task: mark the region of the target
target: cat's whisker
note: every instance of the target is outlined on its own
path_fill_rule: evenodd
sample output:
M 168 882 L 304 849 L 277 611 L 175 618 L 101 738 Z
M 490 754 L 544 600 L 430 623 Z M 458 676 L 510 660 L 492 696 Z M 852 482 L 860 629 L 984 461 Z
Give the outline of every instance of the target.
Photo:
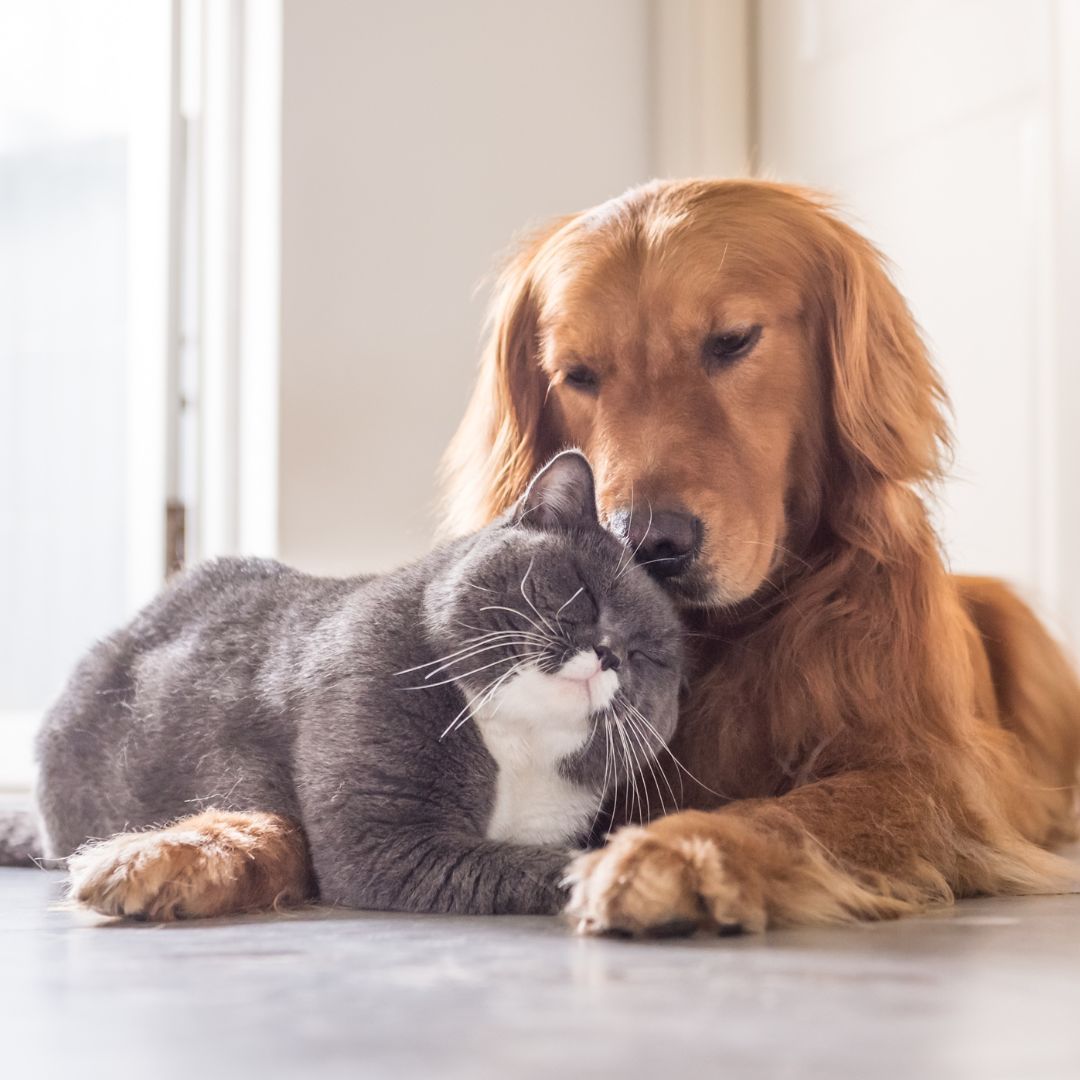
M 451 659 L 423 676 L 427 680 L 444 671 L 449 669 L 458 664 L 466 662 L 484 653 L 499 649 L 505 649 L 514 645 L 523 645 L 532 643 L 519 638 L 510 638 L 501 640 L 491 644 L 476 648 L 461 656 Z
M 651 745 L 652 739 L 647 736 L 643 728 L 628 713 L 626 718 L 630 729 L 634 732 L 640 743 L 660 805 L 662 814 L 669 813 L 658 778 L 657 772 L 656 749 Z M 663 776 L 674 802 L 674 793 L 670 786 L 662 768 L 658 772 Z M 678 803 L 673 803 L 677 807 Z
M 465 622 L 460 619 L 453 619 L 454 624 L 462 628 L 478 631 L 480 635 L 507 631 L 494 630 Z
M 649 516 L 646 529 L 637 545 L 634 548 L 625 566 L 620 569 L 618 567 L 615 575 L 612 581 L 618 581 L 621 576 L 630 568 L 635 564 L 636 557 L 647 538 L 650 532 L 653 521 L 653 510 L 650 499 L 649 506 Z M 632 523 L 628 523 L 628 529 Z
M 527 657 L 504 676 L 500 677 L 498 684 L 491 689 L 482 705 L 489 703 L 499 688 L 513 675 L 528 665 L 531 661 L 532 657 Z M 497 704 L 491 715 L 492 719 L 497 716 L 505 701 L 505 698 Z M 473 710 L 469 718 L 475 715 L 475 710 Z
M 631 562 L 618 574 L 614 580 L 618 580 L 626 571 L 633 569 L 640 569 L 656 563 L 671 561 L 677 561 L 685 556 L 672 556 L 668 557 L 661 557 L 643 562 Z
M 396 672 L 395 677 L 420 672 L 434 664 L 447 669 L 457 664 L 468 661 L 485 652 L 501 647 L 510 649 L 516 646 L 527 646 L 531 648 L 539 648 L 531 642 L 526 642 L 516 639 L 506 639 L 489 645 L 473 647 L 457 656 L 442 657 L 415 667 Z M 426 680 L 438 672 L 439 668 L 434 669 L 421 677 Z
M 624 736 L 621 729 L 621 719 L 612 702 L 611 706 L 613 722 L 612 727 L 612 739 L 613 785 L 614 789 L 608 821 L 607 831 L 610 835 L 618 810 L 620 788 L 622 789 L 624 810 L 626 819 L 631 820 L 629 799 L 630 793 L 628 782 L 632 775 L 627 765 L 627 756 Z M 626 772 L 626 778 L 620 782 L 619 771 L 619 761 Z M 619 736 L 617 746 L 615 736 Z
M 658 744 L 658 752 L 662 749 L 678 767 L 683 767 L 655 727 L 640 710 L 621 694 L 620 699 L 627 709 L 628 717 L 632 713 L 637 719 L 656 740 Z M 657 765 L 671 795 L 676 809 L 684 803 L 684 790 L 682 774 L 676 773 L 680 786 L 680 795 L 676 797 L 665 769 L 657 759 Z M 689 775 L 688 770 L 682 769 Z M 697 782 L 696 778 L 690 777 Z
M 626 780 L 630 784 L 625 789 L 624 806 L 628 820 L 634 820 L 638 804 L 636 774 L 630 759 L 625 730 L 621 718 L 615 730 L 619 737 L 620 744 L 624 766 L 626 770 Z
M 671 747 L 666 743 L 662 743 L 661 749 L 674 763 L 676 770 L 675 774 L 678 779 L 678 798 L 675 805 L 679 807 L 684 805 L 686 801 L 686 786 L 683 782 L 683 776 L 685 772 L 689 776 L 689 771 L 683 767 L 683 763 L 675 755 Z M 690 779 L 695 783 L 699 783 L 698 779 L 691 775 Z M 663 769 L 665 779 L 668 771 Z M 649 723 L 646 719 L 645 723 Z
M 806 569 L 812 571 L 814 570 L 814 565 L 796 552 L 780 543 L 775 541 L 765 541 L 753 539 L 739 538 L 731 538 L 736 542 L 749 545 L 766 546 L 798 562 Z
M 671 797 L 673 810 L 678 810 L 682 803 L 684 790 L 681 774 L 677 774 L 680 785 L 680 795 L 676 796 L 667 770 L 659 758 L 659 752 L 662 750 L 670 754 L 667 744 L 664 740 L 660 739 L 654 728 L 649 725 L 658 742 L 657 752 L 654 756 L 655 764 L 660 776 L 663 780 L 668 792 Z
M 624 720 L 620 727 L 627 755 L 627 765 L 633 795 L 632 806 L 632 820 L 642 821 L 644 809 L 639 783 L 638 774 L 633 757 L 630 753 L 630 740 Z
M 523 598 L 550 633 L 555 634 L 555 630 L 528 596 L 525 589 L 525 584 L 533 568 L 534 563 L 534 559 L 530 559 L 529 564 L 520 582 L 520 591 Z
M 609 831 L 613 824 L 617 811 L 620 792 L 623 796 L 624 807 L 627 807 L 628 792 L 625 778 L 621 779 L 619 775 L 620 763 L 622 770 L 626 769 L 626 753 L 622 734 L 619 728 L 618 714 L 613 711 L 614 724 L 612 728 L 613 734 L 613 762 L 615 766 L 615 796 L 612 801 L 612 808 L 609 820 Z
M 688 769 L 664 741 L 661 745 L 675 766 L 693 782 L 704 790 L 725 801 L 733 801 L 733 797 L 717 791 L 706 784 Z M 623 703 L 637 715 L 659 739 L 659 734 L 645 716 L 630 703 L 624 699 Z
M 466 579 L 462 578 L 462 583 L 478 591 L 481 591 L 487 593 L 493 593 L 496 591 L 479 585 Z
M 613 720 L 610 704 L 601 715 L 605 738 L 605 759 L 604 772 L 600 790 L 600 797 L 597 808 L 589 828 L 589 838 L 593 836 L 607 796 L 610 771 L 613 763 L 614 749 L 611 731 Z
M 448 734 L 461 727 L 476 715 L 477 710 L 484 706 L 507 680 L 532 662 L 532 655 L 520 659 L 511 669 L 497 676 L 481 691 L 472 697 L 467 699 L 466 704 L 458 713 L 439 737 L 440 741 Z
M 419 685 L 399 688 L 406 691 L 417 690 L 426 690 L 459 682 L 474 675 L 510 661 L 520 659 L 516 653 L 510 656 L 503 657 L 474 669 L 437 682 L 429 683 L 423 683 Z
M 455 726 L 460 727 L 475 715 L 476 711 L 490 701 L 501 687 L 515 675 L 531 666 L 535 666 L 537 659 L 542 654 L 538 651 L 533 651 L 520 656 L 510 669 L 493 677 L 491 681 L 481 690 L 472 696 L 466 695 L 468 699 L 466 707 L 459 714 L 459 719 L 464 712 L 469 714 L 458 720 Z
M 634 489 L 633 482 L 631 479 L 630 490 L 630 506 L 627 524 L 627 535 L 629 535 L 629 531 L 632 525 L 634 509 Z M 623 553 L 621 551 L 616 564 L 615 574 L 613 580 L 617 580 L 622 568 Z M 625 551 L 630 551 L 628 542 L 625 546 Z
M 469 652 L 496 639 L 513 642 L 527 639 L 533 641 L 533 635 L 526 636 L 523 632 L 509 630 L 488 633 L 476 639 L 472 639 L 456 651 L 415 666 L 395 672 L 395 676 L 403 675 L 446 662 L 453 658 Z
M 496 631 L 489 631 L 489 633 L 494 633 L 510 635 L 515 635 L 528 639 L 537 644 L 546 645 L 553 644 L 548 635 L 531 630 L 524 627 L 513 627 L 507 629 Z M 456 620 L 460 626 L 472 629 L 479 629 L 466 624 Z
M 635 767 L 635 775 L 641 779 L 641 791 L 644 797 L 645 821 L 652 821 L 651 800 L 649 796 L 649 789 L 638 753 L 639 746 L 638 741 L 640 737 L 630 718 L 628 713 L 624 718 L 628 744 L 632 755 Z
M 506 632 L 498 630 L 493 630 L 489 627 L 482 627 L 471 624 L 459 619 L 455 619 L 454 622 L 456 625 L 466 629 L 475 630 L 481 633 Z M 521 629 L 521 633 L 532 633 L 532 631 Z M 486 607 L 480 610 L 488 610 Z
M 400 674 L 434 664 L 472 648 L 478 645 L 499 637 L 510 635 L 518 636 L 530 632 L 510 629 L 492 630 L 488 629 L 472 637 L 463 639 L 461 645 L 456 649 L 440 657 L 395 673 Z
M 488 605 L 478 610 L 485 611 L 504 611 L 515 615 L 526 620 L 529 624 L 533 626 L 537 633 L 549 640 L 553 640 L 547 632 L 531 618 L 525 613 L 515 608 L 503 605 Z
M 466 704 L 459 711 L 439 737 L 440 741 L 448 734 L 472 718 L 475 712 L 475 708 L 480 708 L 489 695 L 507 678 L 520 668 L 523 664 L 519 663 L 506 672 L 494 677 L 479 693 L 471 697 L 466 696 Z
M 584 585 L 578 588 L 558 609 L 555 613 L 554 617 L 561 630 L 561 623 L 559 617 L 565 608 L 584 591 L 585 587 Z

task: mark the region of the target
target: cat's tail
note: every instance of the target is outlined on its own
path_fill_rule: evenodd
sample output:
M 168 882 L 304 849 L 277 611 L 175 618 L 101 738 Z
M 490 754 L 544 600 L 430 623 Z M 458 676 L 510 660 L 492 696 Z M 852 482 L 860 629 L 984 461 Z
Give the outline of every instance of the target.
M 39 865 L 44 856 L 43 843 L 34 814 L 27 810 L 0 810 L 0 866 L 6 867 Z

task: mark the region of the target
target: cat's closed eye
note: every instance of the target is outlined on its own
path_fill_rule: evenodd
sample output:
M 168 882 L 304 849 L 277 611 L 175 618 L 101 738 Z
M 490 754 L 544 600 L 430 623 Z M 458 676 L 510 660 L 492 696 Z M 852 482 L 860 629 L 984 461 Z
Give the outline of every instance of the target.
M 559 607 L 556 613 L 556 618 L 561 621 L 569 620 L 583 624 L 595 622 L 599 614 L 599 608 L 589 588 L 583 584 Z
M 629 654 L 630 662 L 643 662 L 661 668 L 668 668 L 669 665 L 653 654 L 640 649 L 632 649 Z

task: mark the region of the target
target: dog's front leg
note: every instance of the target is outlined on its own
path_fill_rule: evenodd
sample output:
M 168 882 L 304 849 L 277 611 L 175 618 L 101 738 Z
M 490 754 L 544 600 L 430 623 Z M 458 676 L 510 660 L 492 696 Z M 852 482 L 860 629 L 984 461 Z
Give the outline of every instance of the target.
M 975 812 L 955 790 L 903 770 L 853 772 L 804 786 L 780 798 L 738 801 L 716 812 L 687 811 L 662 818 L 644 827 L 626 827 L 617 832 L 608 846 L 577 858 L 570 871 L 573 888 L 567 911 L 582 933 L 685 933 L 701 928 L 719 932 L 758 931 L 773 927 L 896 917 L 976 892 L 1036 892 L 1061 888 L 1069 865 L 1030 843 L 989 811 Z
M 124 833 L 84 845 L 68 859 L 72 900 L 101 914 L 158 921 L 227 915 L 297 905 L 313 898 L 314 891 L 303 833 L 295 823 L 268 813 L 207 810 L 164 827 Z

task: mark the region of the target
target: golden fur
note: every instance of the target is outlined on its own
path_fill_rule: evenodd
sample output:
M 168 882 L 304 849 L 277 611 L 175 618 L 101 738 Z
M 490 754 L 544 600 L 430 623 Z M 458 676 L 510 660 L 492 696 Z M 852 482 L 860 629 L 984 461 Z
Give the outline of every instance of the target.
M 546 457 L 565 445 L 581 446 L 594 462 L 602 511 L 685 508 L 704 521 L 705 542 L 695 570 L 675 583 L 688 618 L 696 662 L 674 750 L 703 783 L 683 787 L 689 811 L 623 831 L 608 848 L 577 861 L 571 910 L 584 929 L 640 931 L 690 923 L 749 927 L 895 915 L 961 895 L 1059 889 L 1070 868 L 1043 848 L 1074 836 L 1080 735 L 1080 686 L 1057 646 L 1024 605 L 1001 583 L 949 576 L 921 495 L 940 476 L 947 442 L 943 391 L 906 305 L 873 247 L 810 192 L 770 183 L 689 181 L 648 184 L 592 211 L 562 219 L 532 238 L 504 272 L 493 307 L 491 335 L 474 396 L 448 456 L 450 527 L 472 529 L 507 508 Z M 703 340 L 753 325 L 763 327 L 757 346 L 738 362 L 710 372 L 702 361 Z M 598 386 L 585 392 L 566 376 L 584 364 Z
M 294 825 L 277 816 L 261 813 L 231 813 L 209 810 L 162 828 L 126 833 L 85 845 L 68 860 L 72 899 L 102 914 L 165 921 L 194 917 L 209 917 L 299 904 L 315 895 L 302 832 Z

